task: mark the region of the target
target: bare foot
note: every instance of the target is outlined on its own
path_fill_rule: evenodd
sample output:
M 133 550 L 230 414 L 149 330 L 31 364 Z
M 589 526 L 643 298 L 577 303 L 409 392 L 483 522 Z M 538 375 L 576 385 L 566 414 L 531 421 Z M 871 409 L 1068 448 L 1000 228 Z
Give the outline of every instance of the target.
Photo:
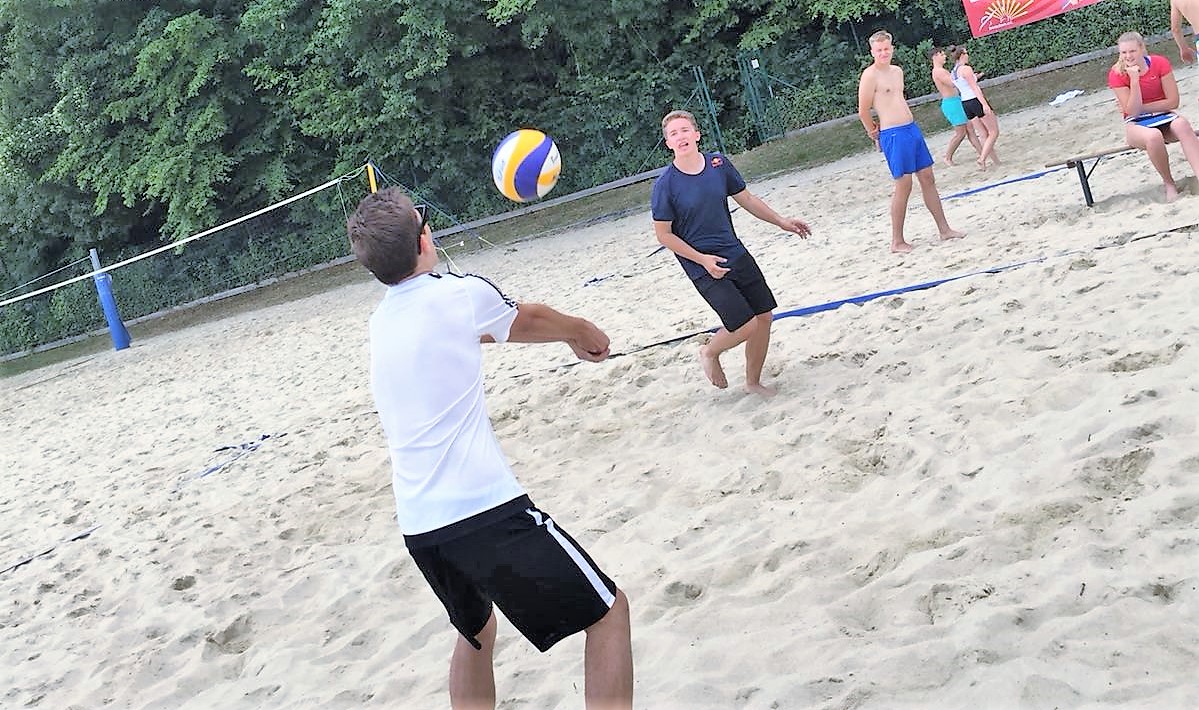
M 755 385 L 745 384 L 745 390 L 750 393 L 759 395 L 765 398 L 771 398 L 777 394 L 777 389 L 763 385 L 759 383 Z
M 706 345 L 700 348 L 700 356 L 701 362 L 705 375 L 714 386 L 721 389 L 727 388 L 728 384 L 727 379 L 717 356 L 710 355 Z
M 1179 195 L 1175 185 L 1165 185 L 1165 200 L 1167 203 L 1171 203 L 1178 199 Z
M 950 156 L 949 157 L 948 155 L 943 158 L 943 162 L 948 166 L 955 166 L 955 164 Z
M 977 158 L 976 162 L 980 168 L 985 171 L 988 167 L 987 162 L 981 158 Z
M 956 230 L 950 229 L 947 231 L 941 233 L 939 238 L 943 241 L 955 239 L 960 239 L 964 237 L 966 233 Z
M 904 241 L 899 241 L 901 242 L 891 244 L 891 249 L 892 253 L 908 253 L 914 250 L 913 245 Z

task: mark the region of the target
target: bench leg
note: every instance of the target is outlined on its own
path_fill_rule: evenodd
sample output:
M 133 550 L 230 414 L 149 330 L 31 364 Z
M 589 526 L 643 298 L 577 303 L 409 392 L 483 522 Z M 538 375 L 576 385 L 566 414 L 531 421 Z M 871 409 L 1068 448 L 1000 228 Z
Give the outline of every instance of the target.
M 1083 161 L 1077 161 L 1072 164 L 1077 171 L 1087 207 L 1093 207 L 1094 203 L 1093 197 L 1089 185 L 1089 176 Z

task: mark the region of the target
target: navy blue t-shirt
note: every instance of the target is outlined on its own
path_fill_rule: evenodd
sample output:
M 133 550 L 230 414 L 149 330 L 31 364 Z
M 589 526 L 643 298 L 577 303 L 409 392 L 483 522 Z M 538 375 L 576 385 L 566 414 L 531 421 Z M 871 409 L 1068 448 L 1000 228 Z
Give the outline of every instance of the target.
M 652 191 L 651 206 L 652 218 L 656 221 L 668 221 L 672 223 L 672 232 L 700 253 L 719 255 L 729 262 L 748 252 L 734 230 L 726 198 L 746 190 L 746 183 L 728 158 L 719 153 L 705 153 L 704 169 L 696 176 L 679 171 L 672 162 L 656 180 Z M 678 255 L 679 262 L 692 281 L 707 273 L 703 266 Z

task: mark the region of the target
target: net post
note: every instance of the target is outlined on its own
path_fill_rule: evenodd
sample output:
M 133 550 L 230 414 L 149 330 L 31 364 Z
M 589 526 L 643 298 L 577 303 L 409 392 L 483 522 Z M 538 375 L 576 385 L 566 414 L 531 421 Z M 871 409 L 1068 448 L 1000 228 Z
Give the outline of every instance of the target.
M 375 171 L 372 161 L 367 161 L 366 168 L 368 178 L 370 193 L 377 193 L 377 185 Z
M 696 84 L 696 92 L 700 95 L 705 111 L 710 119 L 717 148 L 722 153 L 727 153 L 720 127 L 715 103 L 712 98 L 702 68 L 694 64 L 692 68 Z
M 116 351 L 127 349 L 130 345 L 131 339 L 128 331 L 120 317 L 112 288 L 112 277 L 108 272 L 96 273 L 93 277 L 101 307 L 108 325 L 111 338 Z M 97 250 L 93 248 L 89 252 L 94 271 L 99 271 L 101 267 Z

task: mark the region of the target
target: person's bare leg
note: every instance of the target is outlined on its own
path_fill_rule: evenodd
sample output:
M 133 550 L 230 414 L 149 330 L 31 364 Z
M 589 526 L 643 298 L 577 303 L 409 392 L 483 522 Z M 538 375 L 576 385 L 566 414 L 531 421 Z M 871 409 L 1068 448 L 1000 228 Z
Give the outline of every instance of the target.
M 892 230 L 891 241 L 891 252 L 896 253 L 907 253 L 912 251 L 913 246 L 904 240 L 904 224 L 906 217 L 907 206 L 912 188 L 912 174 L 906 174 L 894 180 L 895 187 L 890 207 L 891 226 Z
M 987 166 L 986 159 L 986 146 L 989 135 L 989 131 L 982 118 L 972 118 L 969 123 L 974 127 L 976 134 L 980 141 L 978 148 L 978 155 L 976 162 L 981 168 L 985 170 Z
M 724 352 L 745 342 L 749 337 L 756 325 L 752 318 L 750 321 L 735 331 L 731 332 L 724 328 L 718 329 L 711 339 L 700 348 L 700 359 L 705 375 L 714 386 L 722 389 L 727 388 L 728 382 L 719 358 Z
M 1181 148 L 1197 179 L 1199 179 L 1199 136 L 1196 136 L 1191 123 L 1181 116 L 1172 122 L 1170 127 L 1174 137 L 1180 144 Z
M 935 176 L 931 166 L 917 172 L 917 177 L 920 183 L 923 202 L 936 223 L 942 240 L 963 238 L 965 234 L 950 227 L 946 219 L 935 181 Z
M 772 312 L 757 315 L 754 319 L 759 322 L 747 339 L 745 345 L 746 371 L 746 381 L 745 388 L 748 392 L 771 398 L 776 394 L 776 389 L 761 384 L 761 377 L 769 346 L 771 328 L 773 317 Z
M 1000 163 L 994 151 L 994 147 L 999 135 L 999 130 L 997 118 L 994 113 L 986 113 L 979 121 L 987 128 L 987 134 L 983 144 L 982 152 L 980 156 L 980 161 L 985 169 L 988 160 L 997 165 Z
M 494 611 L 477 638 L 482 648 L 477 650 L 460 634 L 458 635 L 450 666 L 449 689 L 452 710 L 493 710 L 496 703 L 496 696 L 493 667 L 493 658 L 496 633 L 496 619 Z
M 953 156 L 961 143 L 966 137 L 966 124 L 955 127 L 954 134 L 951 138 L 947 147 L 946 154 L 944 158 L 945 163 L 950 166 L 954 166 Z
M 964 126 L 966 134 L 966 137 L 978 155 L 982 155 L 982 142 L 969 121 Z
M 632 707 L 633 687 L 633 666 L 631 645 L 630 614 L 628 600 L 624 593 L 618 589 L 615 603 L 599 621 L 586 629 L 585 656 L 585 701 L 587 710 L 624 710 Z
M 1147 128 L 1129 124 L 1125 126 L 1126 141 L 1131 147 L 1140 148 L 1146 151 L 1151 163 L 1163 181 L 1165 189 L 1165 198 L 1168 203 L 1177 200 L 1178 192 L 1169 165 L 1169 157 L 1162 132 L 1155 128 Z

